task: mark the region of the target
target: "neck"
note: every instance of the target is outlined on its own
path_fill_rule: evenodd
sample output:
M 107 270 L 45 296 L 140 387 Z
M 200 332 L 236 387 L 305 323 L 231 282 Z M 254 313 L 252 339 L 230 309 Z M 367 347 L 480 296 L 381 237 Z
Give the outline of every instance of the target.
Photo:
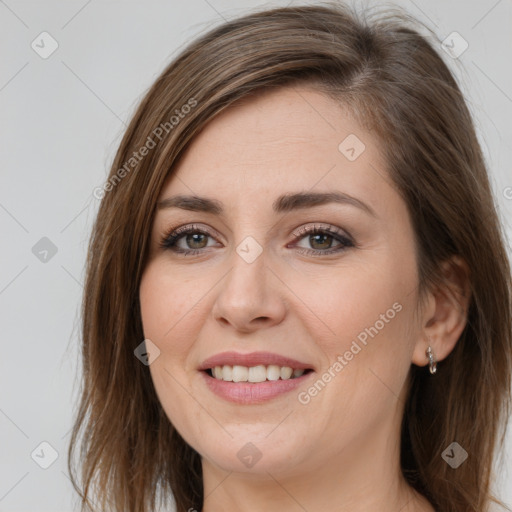
M 434 512 L 427 500 L 409 486 L 401 474 L 399 443 L 391 443 L 389 439 L 400 439 L 381 425 L 372 436 L 361 435 L 359 439 L 355 439 L 339 453 L 326 451 L 316 458 L 317 463 L 312 463 L 312 456 L 286 473 L 273 472 L 271 468 L 262 467 L 257 471 L 243 473 L 224 470 L 203 458 L 204 512 L 251 512 L 255 510 L 264 510 L 270 512 L 296 512 L 302 510 L 335 510 L 339 512 L 367 512 L 372 509 L 381 512 Z

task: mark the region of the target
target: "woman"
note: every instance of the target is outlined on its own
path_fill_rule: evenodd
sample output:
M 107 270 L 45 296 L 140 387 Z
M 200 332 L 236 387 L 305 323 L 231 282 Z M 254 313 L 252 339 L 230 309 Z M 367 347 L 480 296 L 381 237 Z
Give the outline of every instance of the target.
M 107 182 L 91 240 L 83 307 L 84 388 L 68 455 L 73 482 L 84 501 L 99 501 L 98 510 L 149 511 L 173 497 L 178 511 L 326 510 L 347 511 L 485 511 L 495 499 L 490 492 L 494 456 L 509 412 L 511 361 L 511 272 L 479 144 L 461 92 L 440 56 L 403 16 L 364 20 L 338 3 L 318 6 L 279 8 L 246 15 L 210 31 L 186 48 L 156 80 L 135 114 L 122 141 Z M 82 480 L 79 484 L 71 462 L 82 429 Z

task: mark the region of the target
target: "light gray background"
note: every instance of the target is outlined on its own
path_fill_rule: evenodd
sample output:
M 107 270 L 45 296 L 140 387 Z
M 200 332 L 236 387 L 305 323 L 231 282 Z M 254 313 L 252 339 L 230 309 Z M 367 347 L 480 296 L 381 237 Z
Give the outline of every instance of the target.
M 275 6 L 294 2 L 270 2 L 222 0 L 152 1 L 31 1 L 0 0 L 0 45 L 3 60 L 0 72 L 1 136 L 2 140 L 0 206 L 1 241 L 0 296 L 2 356 L 0 360 L 0 512 L 69 512 L 76 509 L 76 499 L 67 475 L 66 458 L 73 410 L 78 400 L 79 314 L 87 240 L 99 202 L 92 195 L 93 188 L 102 185 L 126 124 L 145 90 L 184 44 L 216 24 L 262 5 Z M 491 173 L 492 184 L 509 239 L 511 235 L 512 204 L 511 141 L 512 87 L 510 57 L 511 50 L 512 0 L 451 1 L 403 0 L 396 3 L 427 23 L 441 41 L 456 30 L 470 45 L 458 59 L 445 57 L 458 77 L 473 114 Z M 499 496 L 512 506 L 512 463 L 512 439 L 509 433 L 505 464 L 496 483 Z M 48 59 L 42 59 L 30 46 L 43 30 L 49 32 L 60 46 Z M 42 469 L 30 455 L 45 440 L 58 452 L 58 459 L 47 469 Z M 50 238 L 58 252 L 46 262 L 40 261 L 31 250 L 42 237 Z

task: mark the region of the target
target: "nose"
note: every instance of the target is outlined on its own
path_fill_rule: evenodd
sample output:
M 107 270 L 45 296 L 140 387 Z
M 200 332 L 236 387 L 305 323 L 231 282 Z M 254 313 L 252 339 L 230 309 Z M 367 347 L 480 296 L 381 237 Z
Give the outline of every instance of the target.
M 252 262 L 247 261 L 234 250 L 232 254 L 231 268 L 219 285 L 219 291 L 212 309 L 213 317 L 225 327 L 230 326 L 237 331 L 247 333 L 263 328 L 267 328 L 282 322 L 286 312 L 282 282 L 267 265 L 265 250 Z

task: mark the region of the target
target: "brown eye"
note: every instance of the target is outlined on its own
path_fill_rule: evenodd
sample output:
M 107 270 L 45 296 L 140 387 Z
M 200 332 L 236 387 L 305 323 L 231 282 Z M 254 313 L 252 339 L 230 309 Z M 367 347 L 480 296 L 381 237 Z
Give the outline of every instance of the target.
M 163 249 L 186 255 L 198 254 L 208 247 L 208 240 L 213 239 L 213 235 L 204 228 L 199 228 L 194 225 L 190 225 L 178 229 L 172 230 L 164 236 L 160 243 L 160 247 Z
M 194 249 L 198 249 L 206 247 L 207 239 L 208 235 L 203 233 L 195 233 L 193 234 L 187 234 L 185 238 L 185 242 L 188 247 Z
M 332 244 L 334 237 L 328 234 L 314 234 L 309 236 L 309 242 L 313 248 L 318 249 L 329 249 Z
M 303 228 L 294 233 L 299 241 L 305 240 L 311 249 L 302 245 L 296 244 L 300 253 L 319 256 L 342 252 L 348 248 L 356 246 L 349 238 L 336 228 L 329 226 L 324 227 L 316 225 Z M 336 246 L 333 248 L 333 243 Z

